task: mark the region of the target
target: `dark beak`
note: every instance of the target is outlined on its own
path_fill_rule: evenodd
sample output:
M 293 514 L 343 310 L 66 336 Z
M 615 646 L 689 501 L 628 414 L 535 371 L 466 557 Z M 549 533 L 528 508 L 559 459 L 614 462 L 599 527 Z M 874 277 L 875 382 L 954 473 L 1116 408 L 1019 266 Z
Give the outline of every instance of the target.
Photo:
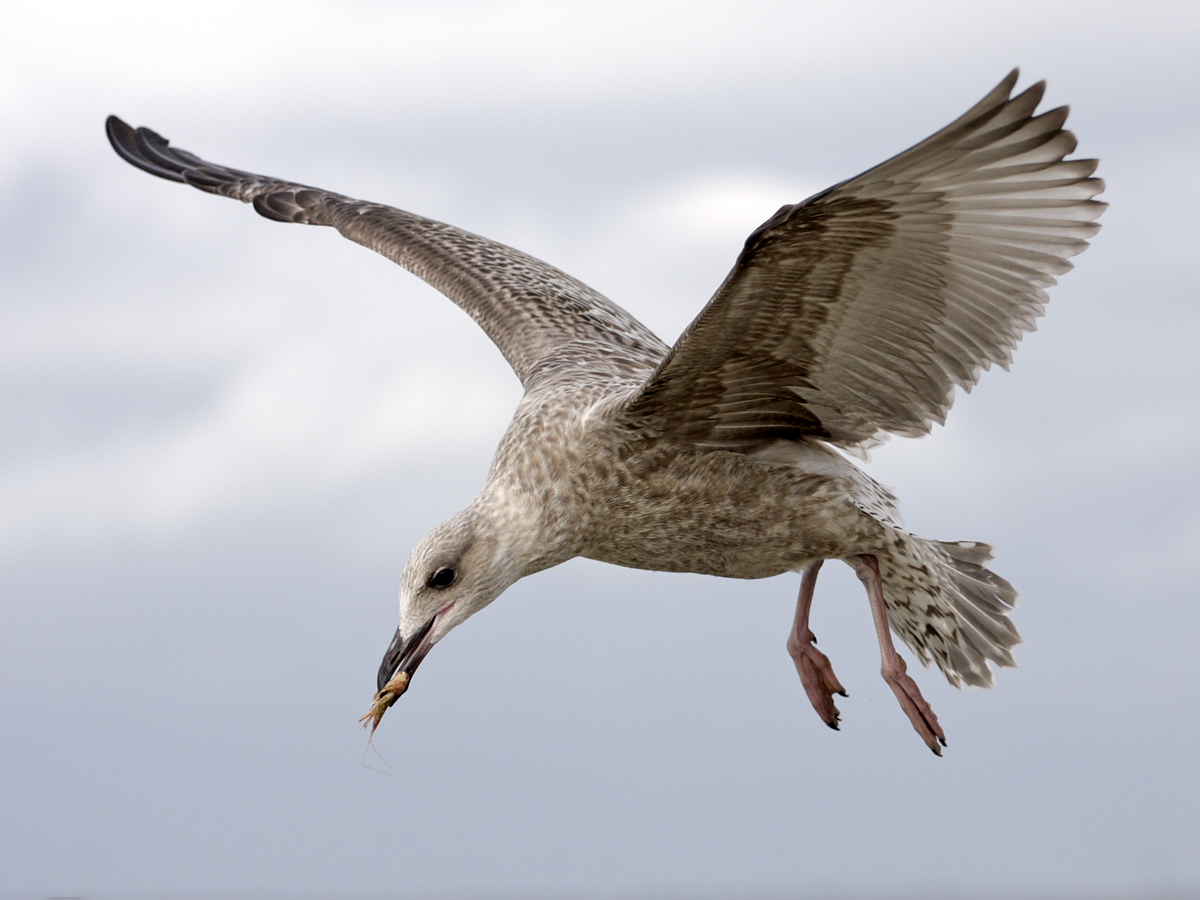
M 432 647 L 427 638 L 438 616 L 433 616 L 407 639 L 403 638 L 398 628 L 383 658 L 377 677 L 377 688 L 380 693 L 399 671 L 411 676 Z
M 374 732 L 385 713 L 407 689 L 410 678 L 432 647 L 430 637 L 433 627 L 454 604 L 450 602 L 406 640 L 398 628 L 384 657 L 377 676 L 378 690 L 370 710 L 359 720 Z

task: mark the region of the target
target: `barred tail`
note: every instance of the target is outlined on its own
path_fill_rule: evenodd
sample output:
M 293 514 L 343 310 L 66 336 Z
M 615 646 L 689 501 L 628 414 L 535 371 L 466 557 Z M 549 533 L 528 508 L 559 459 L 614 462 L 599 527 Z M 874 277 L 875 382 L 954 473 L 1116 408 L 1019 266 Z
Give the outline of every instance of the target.
M 1000 667 L 1015 667 L 1011 648 L 1022 641 L 1008 616 L 1015 605 L 1017 592 L 1010 583 L 982 565 L 992 558 L 991 546 L 975 542 L 938 542 L 907 534 L 898 541 L 892 554 L 878 556 L 891 629 L 928 665 L 935 661 L 952 685 L 993 686 L 993 676 L 988 660 Z

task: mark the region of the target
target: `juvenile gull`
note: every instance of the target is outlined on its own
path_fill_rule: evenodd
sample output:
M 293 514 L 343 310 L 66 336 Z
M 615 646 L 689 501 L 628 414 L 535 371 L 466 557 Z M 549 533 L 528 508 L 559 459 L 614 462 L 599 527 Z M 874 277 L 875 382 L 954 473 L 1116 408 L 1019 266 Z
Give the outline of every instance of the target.
M 850 563 L 866 587 L 882 657 L 882 672 L 916 731 L 939 756 L 945 733 L 893 646 L 892 630 L 927 664 L 936 663 L 952 685 L 992 686 L 990 663 L 1013 667 L 1011 649 L 1020 639 L 1008 616 L 1018 595 L 1009 583 L 983 566 L 992 556 L 985 543 L 929 541 L 900 527 L 892 495 L 838 451 L 858 453 L 894 434 L 919 437 L 944 420 L 958 387 L 969 390 L 993 363 L 1006 367 L 1019 340 L 1045 310 L 1046 292 L 1099 227 L 1097 160 L 1064 158 L 1076 147 L 1064 106 L 1035 116 L 1044 82 L 1013 97 L 1015 70 L 980 102 L 937 134 L 862 174 L 779 211 L 750 235 L 730 274 L 673 347 L 668 347 L 626 311 L 569 275 L 510 247 L 395 208 L 208 163 L 151 132 L 109 117 L 107 135 L 119 155 L 146 172 L 246 202 L 270 220 L 333 226 L 345 236 L 388 257 L 441 291 L 476 320 L 508 360 L 526 390 L 477 498 L 418 542 L 403 570 L 398 627 L 383 660 L 370 719 L 375 727 L 435 643 L 521 578 L 579 556 L 631 567 L 752 579 L 794 570 L 802 575 L 795 620 L 787 645 L 809 699 L 824 722 L 836 730 L 840 716 L 832 695 L 847 695 L 807 623 L 817 575 L 824 559 Z

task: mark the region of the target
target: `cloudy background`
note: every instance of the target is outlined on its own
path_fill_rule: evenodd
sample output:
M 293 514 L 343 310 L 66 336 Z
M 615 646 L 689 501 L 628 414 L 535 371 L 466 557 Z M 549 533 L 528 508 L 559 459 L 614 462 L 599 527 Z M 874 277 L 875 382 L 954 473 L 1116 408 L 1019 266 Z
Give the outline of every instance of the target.
M 1198 496 L 1200 64 L 1200 13 L 1194 3 L 496 3 L 358 2 L 5 4 L 0 56 L 0 896 L 247 898 L 1177 897 L 1200 891 Z M 720 281 L 747 233 L 776 209 L 882 160 L 958 116 L 1014 66 L 1049 83 L 1048 104 L 1070 103 L 1081 155 L 1100 156 L 1112 208 L 1008 374 L 992 372 L 934 436 L 877 450 L 869 470 L 899 493 L 908 525 L 930 537 L 994 542 L 997 569 L 1021 588 L 1019 669 L 1001 672 L 996 691 L 953 691 L 936 672 L 915 673 L 951 740 L 942 761 L 924 749 L 881 680 L 867 602 L 848 567 L 826 567 L 813 624 L 848 691 L 841 734 L 817 721 L 784 650 L 798 578 L 749 583 L 628 571 L 579 560 L 525 581 L 438 647 L 369 746 L 358 724 L 394 623 L 398 576 L 413 541 L 474 496 L 520 390 L 501 357 L 463 313 L 408 274 L 329 231 L 272 224 L 241 205 L 149 177 L 120 162 L 102 136 L 111 112 L 216 161 L 398 205 L 516 245 L 581 277 L 673 339 Z

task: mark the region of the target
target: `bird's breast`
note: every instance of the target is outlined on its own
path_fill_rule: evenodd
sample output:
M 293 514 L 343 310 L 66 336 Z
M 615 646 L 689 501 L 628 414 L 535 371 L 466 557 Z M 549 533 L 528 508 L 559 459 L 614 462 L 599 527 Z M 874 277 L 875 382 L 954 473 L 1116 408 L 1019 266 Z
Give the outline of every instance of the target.
M 578 555 L 628 567 L 749 578 L 767 577 L 796 569 L 813 560 L 855 554 L 879 539 L 880 526 L 851 501 L 844 479 L 828 473 L 806 471 L 795 466 L 758 462 L 740 454 L 719 451 L 698 451 L 651 443 L 632 445 L 585 438 L 548 454 L 532 453 L 520 471 L 537 474 L 524 491 L 540 504 L 539 514 L 548 539 Z

